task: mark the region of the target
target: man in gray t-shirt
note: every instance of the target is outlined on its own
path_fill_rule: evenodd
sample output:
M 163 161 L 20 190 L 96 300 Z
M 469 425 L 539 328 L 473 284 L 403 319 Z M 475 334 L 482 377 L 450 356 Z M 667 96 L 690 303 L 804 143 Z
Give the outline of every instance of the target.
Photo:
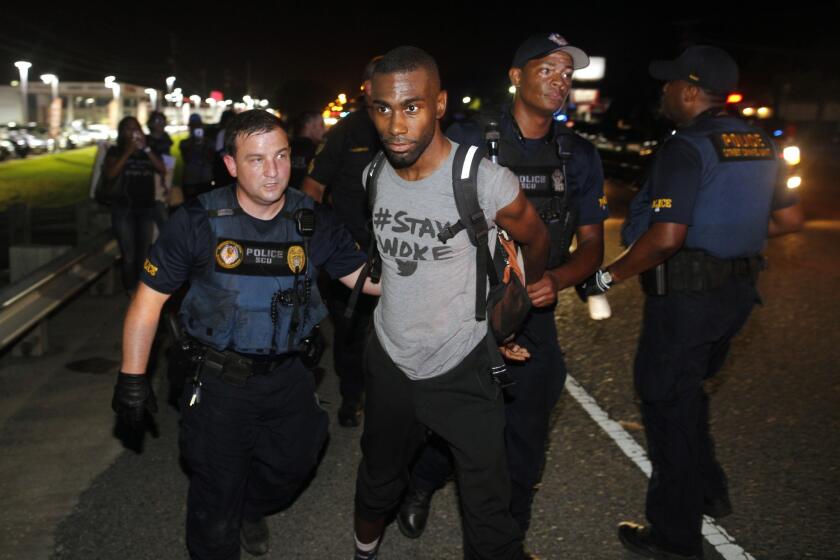
M 446 109 L 446 91 L 441 91 L 437 65 L 427 53 L 414 47 L 398 47 L 385 55 L 375 69 L 372 84 L 373 120 L 388 160 L 378 178 L 372 216 L 373 229 L 383 264 L 381 301 L 374 314 L 375 335 L 367 348 L 365 360 L 366 384 L 365 425 L 361 443 L 363 456 L 358 473 L 355 503 L 356 560 L 374 560 L 386 518 L 397 509 L 406 486 L 408 464 L 431 429 L 449 445 L 455 459 L 465 529 L 464 556 L 474 559 L 518 559 L 522 557 L 522 532 L 509 513 L 510 487 L 504 444 L 504 408 L 500 388 L 490 379 L 490 359 L 485 341 L 488 326 L 475 320 L 476 252 L 464 230 L 444 244 L 435 237 L 443 227 L 458 220 L 452 186 L 452 166 L 456 145 L 445 138 L 438 124 Z M 542 220 L 518 188 L 517 179 L 505 169 L 483 160 L 478 173 L 478 199 L 490 225 L 498 224 L 523 246 L 526 278 L 541 278 L 548 252 L 548 236 Z M 514 359 L 528 357 L 516 347 L 505 349 L 505 356 Z
M 444 138 L 450 146 L 448 156 L 432 174 L 420 180 L 404 180 L 386 160 L 377 183 L 376 198 L 373 204 L 373 227 L 382 260 L 382 284 L 386 286 L 374 315 L 375 330 L 380 343 L 396 365 L 412 380 L 425 379 L 441 375 L 456 366 L 487 334 L 487 324 L 475 320 L 476 253 L 466 234 L 458 235 L 444 244 L 436 238 L 443 228 L 458 221 L 452 185 L 452 166 L 457 144 Z M 494 238 L 496 212 L 514 201 L 519 192 L 519 180 L 508 170 L 483 159 L 478 170 L 479 202 L 491 227 L 489 238 Z

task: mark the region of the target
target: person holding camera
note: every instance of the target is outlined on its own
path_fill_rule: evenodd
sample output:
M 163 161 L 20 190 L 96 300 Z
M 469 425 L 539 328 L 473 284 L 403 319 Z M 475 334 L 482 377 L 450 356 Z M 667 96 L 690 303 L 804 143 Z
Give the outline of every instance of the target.
M 328 417 L 317 399 L 314 374 L 301 363 L 301 342 L 327 314 L 315 282 L 318 267 L 352 287 L 366 259 L 345 228 L 332 218 L 331 213 L 297 190 L 287 188 L 290 172 L 290 145 L 278 119 L 264 110 L 251 110 L 232 118 L 226 132 L 225 163 L 237 183 L 204 193 L 174 212 L 144 265 L 143 276 L 124 322 L 122 363 L 111 405 L 124 424 L 142 431 L 146 413 L 156 411 L 156 400 L 146 373 L 151 347 L 164 303 L 184 282 L 191 284 L 179 312 L 194 367 L 181 399 L 181 452 L 191 478 L 187 502 L 186 542 L 192 559 L 239 558 L 240 544 L 252 555 L 265 554 L 269 548 L 268 515 L 290 505 L 310 477 L 327 436 Z M 377 296 L 379 287 L 367 282 L 365 291 Z
M 104 168 L 105 178 L 108 184 L 108 197 L 111 203 L 112 227 L 120 247 L 122 258 L 122 279 L 125 289 L 130 292 L 136 288 L 142 265 L 152 241 L 155 206 L 155 175 L 167 172 L 163 162 L 150 147 L 136 117 L 128 116 L 119 121 L 117 144 L 107 150 Z

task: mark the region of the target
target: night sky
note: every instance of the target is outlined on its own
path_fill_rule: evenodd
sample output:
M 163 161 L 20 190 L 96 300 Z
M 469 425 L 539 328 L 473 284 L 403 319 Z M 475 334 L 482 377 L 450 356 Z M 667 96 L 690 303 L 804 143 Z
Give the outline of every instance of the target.
M 750 12 L 737 13 L 709 3 L 703 13 L 671 15 L 649 7 L 615 11 L 610 4 L 592 2 L 573 9 L 560 9 L 561 3 L 511 2 L 470 4 L 483 7 L 480 18 L 472 9 L 457 7 L 443 14 L 428 3 L 409 8 L 380 7 L 293 2 L 278 6 L 221 10 L 173 8 L 148 11 L 149 3 L 123 3 L 117 8 L 67 2 L 49 9 L 33 4 L 30 8 L 5 4 L 0 35 L 0 79 L 7 84 L 18 76 L 12 63 L 20 58 L 32 61 L 31 77 L 53 71 L 62 80 L 98 81 L 112 73 L 120 81 L 165 89 L 164 78 L 174 73 L 185 95 L 198 94 L 205 98 L 211 89 L 222 90 L 227 98 L 249 94 L 268 99 L 275 105 L 304 103 L 319 109 L 340 92 L 357 92 L 361 70 L 368 58 L 401 44 L 413 44 L 429 51 L 439 62 L 444 84 L 453 97 L 505 95 L 507 70 L 517 45 L 532 32 L 557 31 L 592 55 L 607 56 L 607 74 L 600 86 L 605 94 L 626 100 L 654 94 L 659 86 L 645 75 L 650 59 L 674 57 L 688 44 L 709 43 L 724 47 L 736 57 L 742 68 L 742 89 L 756 97 L 766 96 L 786 82 L 801 90 L 815 85 L 838 89 L 836 74 L 840 66 L 840 27 L 836 18 L 838 3 L 823 3 L 810 7 L 797 2 L 793 8 L 759 10 L 757 2 L 750 2 Z

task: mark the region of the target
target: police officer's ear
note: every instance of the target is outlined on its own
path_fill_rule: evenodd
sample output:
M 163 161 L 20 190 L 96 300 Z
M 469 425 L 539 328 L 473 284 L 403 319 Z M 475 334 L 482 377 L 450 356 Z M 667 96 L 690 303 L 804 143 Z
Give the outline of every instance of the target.
M 369 99 L 371 98 L 372 92 L 372 84 L 371 80 L 365 80 L 362 85 L 362 89 L 365 96 Z
M 508 75 L 511 83 L 514 87 L 518 89 L 520 87 L 521 77 L 522 72 L 521 68 L 516 68 L 514 67 L 509 69 Z
M 223 160 L 229 174 L 233 177 L 237 177 L 237 168 L 235 158 L 229 154 L 225 153 Z
M 442 119 L 445 115 L 448 97 L 446 90 L 441 90 L 437 95 L 436 118 L 438 120 Z

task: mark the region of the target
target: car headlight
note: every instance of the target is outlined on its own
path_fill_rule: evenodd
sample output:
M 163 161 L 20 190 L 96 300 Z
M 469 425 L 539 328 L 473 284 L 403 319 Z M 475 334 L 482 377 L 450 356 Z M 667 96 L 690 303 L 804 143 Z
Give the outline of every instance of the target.
M 792 176 L 787 179 L 787 189 L 795 189 L 800 187 L 802 183 L 802 178 L 799 176 Z
M 787 164 L 792 166 L 800 163 L 800 151 L 799 147 L 795 146 L 786 146 L 783 151 L 783 157 Z

